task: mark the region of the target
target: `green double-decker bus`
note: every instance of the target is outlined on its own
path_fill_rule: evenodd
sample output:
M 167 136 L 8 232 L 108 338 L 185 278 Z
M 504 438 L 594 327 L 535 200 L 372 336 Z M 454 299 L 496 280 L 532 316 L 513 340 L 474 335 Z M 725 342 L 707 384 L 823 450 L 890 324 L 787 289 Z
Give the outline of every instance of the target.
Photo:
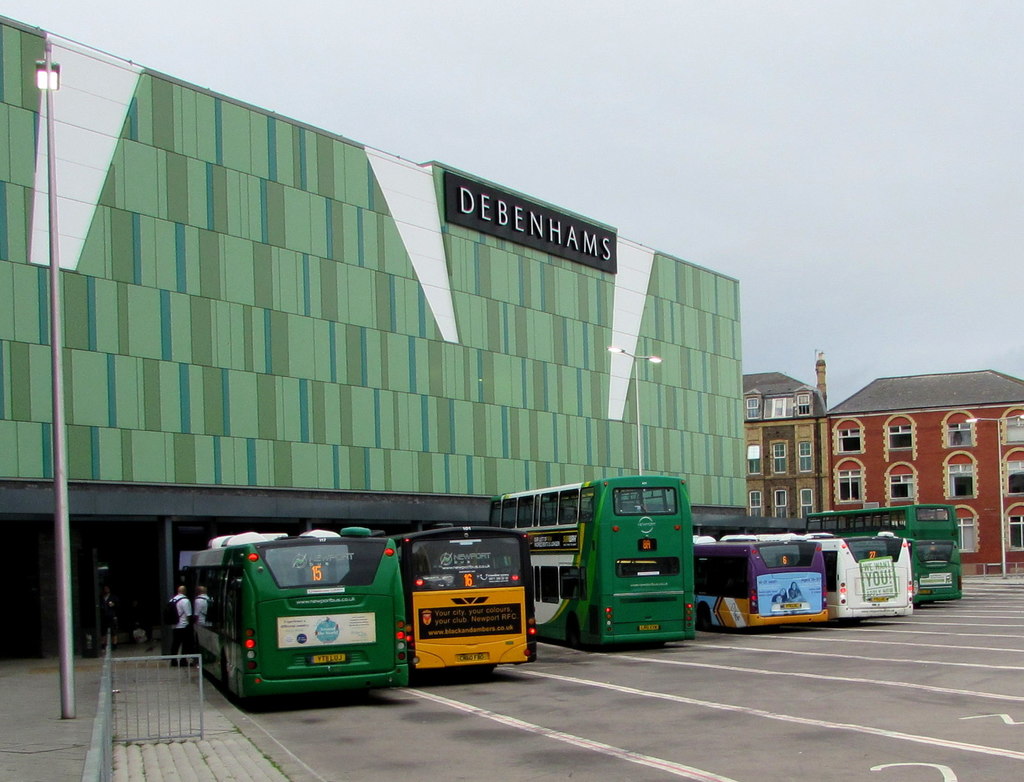
M 529 536 L 538 637 L 576 647 L 634 643 L 661 643 L 695 638 L 692 517 L 686 482 L 678 478 L 646 475 L 614 478 L 497 496 L 492 499 L 491 525 L 525 530 Z
M 932 601 L 961 599 L 962 595 L 962 570 L 958 538 L 959 534 L 955 507 L 943 504 L 912 504 L 899 506 L 830 511 L 809 514 L 806 519 L 806 533 L 826 532 L 842 538 L 874 536 L 881 532 L 890 532 L 910 541 L 915 604 Z
M 208 606 L 205 622 L 194 627 L 204 671 L 239 698 L 325 691 L 403 686 L 408 684 L 407 629 L 397 547 L 392 539 L 371 536 L 369 529 L 357 527 L 335 532 L 316 529 L 293 538 L 251 532 L 214 539 L 208 549 L 195 554 L 189 571 L 192 594 L 207 594 Z

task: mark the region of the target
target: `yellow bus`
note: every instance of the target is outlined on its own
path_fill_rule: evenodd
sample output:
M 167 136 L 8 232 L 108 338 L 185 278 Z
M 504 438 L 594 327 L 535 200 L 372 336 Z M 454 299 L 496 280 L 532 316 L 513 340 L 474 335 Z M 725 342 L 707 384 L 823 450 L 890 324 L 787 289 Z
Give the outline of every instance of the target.
M 407 534 L 400 539 L 399 548 L 409 627 L 410 662 L 412 671 L 453 668 L 466 668 L 478 672 L 492 671 L 498 664 L 522 664 L 536 659 L 536 633 L 528 541 L 524 533 L 489 527 L 446 527 Z

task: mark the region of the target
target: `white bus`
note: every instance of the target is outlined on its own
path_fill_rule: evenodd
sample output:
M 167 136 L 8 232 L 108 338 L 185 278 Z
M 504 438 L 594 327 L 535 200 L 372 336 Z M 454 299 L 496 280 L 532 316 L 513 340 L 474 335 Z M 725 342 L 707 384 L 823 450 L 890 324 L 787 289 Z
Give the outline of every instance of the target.
M 821 543 L 825 560 L 828 613 L 831 620 L 854 621 L 874 617 L 905 616 L 912 614 L 914 590 L 911 553 L 908 541 L 891 533 L 881 533 L 877 536 L 842 538 L 816 534 L 809 536 Z

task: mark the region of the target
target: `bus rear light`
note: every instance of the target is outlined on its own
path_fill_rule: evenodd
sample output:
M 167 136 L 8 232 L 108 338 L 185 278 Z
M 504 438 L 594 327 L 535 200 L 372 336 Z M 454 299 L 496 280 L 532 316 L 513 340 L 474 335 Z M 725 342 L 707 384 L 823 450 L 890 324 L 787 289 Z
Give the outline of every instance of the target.
M 395 555 L 395 549 L 390 547 L 386 547 L 384 551 L 385 556 L 391 557 Z
M 533 636 L 531 635 L 536 635 L 537 631 L 535 627 L 532 626 L 527 628 L 527 634 Z
M 255 639 L 249 638 L 245 640 L 244 645 L 246 649 L 254 649 L 256 645 Z
M 255 660 L 249 660 L 251 661 L 247 661 L 246 666 L 248 670 L 254 670 L 257 668 L 257 664 Z
M 255 634 L 255 630 L 251 628 L 246 628 L 244 632 L 244 634 L 248 637 L 254 637 Z
M 520 576 L 517 574 L 512 574 L 511 579 L 511 581 L 516 582 L 520 581 Z
M 400 630 L 396 632 L 396 639 L 401 640 L 405 640 L 406 638 L 406 633 L 402 630 Z
M 421 578 L 418 578 L 414 580 L 414 585 L 418 587 L 420 587 L 424 586 L 425 582 L 425 580 Z
M 255 562 L 259 560 L 259 555 L 254 552 L 247 555 L 247 559 L 252 562 Z
M 613 525 L 610 529 L 614 532 L 618 532 L 620 531 L 620 527 L 617 525 Z
M 751 589 L 749 597 L 749 609 L 750 613 L 755 614 L 758 612 L 758 601 L 756 589 Z

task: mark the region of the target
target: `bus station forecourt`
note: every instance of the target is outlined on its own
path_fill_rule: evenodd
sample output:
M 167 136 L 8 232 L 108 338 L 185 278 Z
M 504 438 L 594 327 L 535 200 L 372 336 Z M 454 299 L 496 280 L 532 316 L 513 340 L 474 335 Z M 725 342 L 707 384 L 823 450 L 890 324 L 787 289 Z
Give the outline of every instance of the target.
M 1024 576 L 965 578 L 964 599 L 919 606 L 912 616 L 871 620 L 853 628 L 830 624 L 771 628 L 765 631 L 700 633 L 694 641 L 593 652 L 542 643 L 536 664 L 502 669 L 490 679 L 443 678 L 410 688 L 289 698 L 248 711 L 238 709 L 213 687 L 206 687 L 204 739 L 114 745 L 114 780 L 390 780 L 402 778 L 500 779 L 612 779 L 791 780 L 1010 780 L 1024 775 L 1024 685 L 1020 684 L 1024 643 Z M 53 660 L 1 660 L 0 780 L 78 780 L 88 750 L 100 661 L 76 660 L 80 712 L 76 720 L 59 720 L 57 664 Z M 122 646 L 116 655 L 139 654 L 139 649 Z

